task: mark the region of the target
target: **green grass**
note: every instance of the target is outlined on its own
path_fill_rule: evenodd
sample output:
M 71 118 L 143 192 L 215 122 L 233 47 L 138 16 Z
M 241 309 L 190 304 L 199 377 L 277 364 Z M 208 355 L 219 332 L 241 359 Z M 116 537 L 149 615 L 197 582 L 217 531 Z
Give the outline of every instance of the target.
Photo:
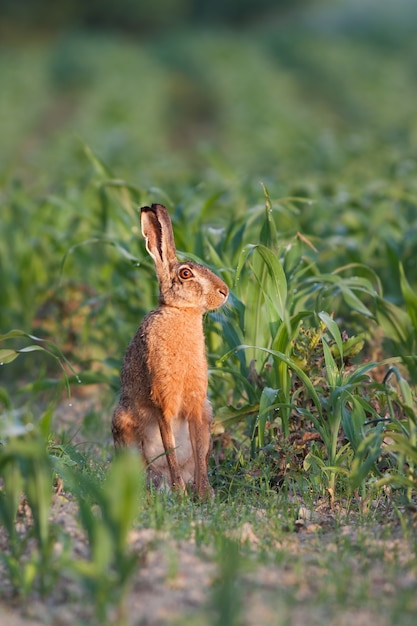
M 118 37 L 71 33 L 58 40 L 34 40 L 20 46 L 4 44 L 0 56 L 2 70 L 0 286 L 0 511 L 2 558 L 0 574 L 6 585 L 0 602 L 8 602 L 14 593 L 27 601 L 67 585 L 82 623 L 128 623 L 155 554 L 164 564 L 163 587 L 178 592 L 180 608 L 171 618 L 181 624 L 340 623 L 342 617 L 406 626 L 415 620 L 416 547 L 414 537 L 417 467 L 417 334 L 416 301 L 417 215 L 414 60 L 416 43 L 398 17 L 386 31 L 382 11 L 377 33 L 365 19 L 359 32 L 350 26 L 355 13 L 345 7 L 334 15 L 322 8 L 281 25 L 263 24 L 249 32 L 187 31 L 139 42 Z M 210 480 L 217 491 L 214 502 L 202 504 L 161 494 L 145 494 L 136 460 L 126 456 L 113 461 L 109 422 L 118 391 L 118 375 L 123 352 L 144 314 L 157 304 L 157 287 L 152 264 L 140 235 L 138 207 L 151 202 L 163 202 L 171 213 L 179 253 L 206 263 L 222 275 L 232 290 L 229 305 L 205 318 L 210 375 L 209 391 L 215 414 Z M 184 575 L 184 557 L 211 574 L 201 596 L 188 604 L 179 591 Z M 79 509 L 78 528 L 84 548 L 78 555 L 72 548 L 74 535 L 55 521 L 56 502 Z M 131 529 L 138 533 L 139 548 L 132 549 Z M 162 594 L 153 576 L 149 594 Z M 56 593 L 50 602 L 56 611 L 63 599 Z M 152 539 L 141 545 L 143 529 L 149 529 Z

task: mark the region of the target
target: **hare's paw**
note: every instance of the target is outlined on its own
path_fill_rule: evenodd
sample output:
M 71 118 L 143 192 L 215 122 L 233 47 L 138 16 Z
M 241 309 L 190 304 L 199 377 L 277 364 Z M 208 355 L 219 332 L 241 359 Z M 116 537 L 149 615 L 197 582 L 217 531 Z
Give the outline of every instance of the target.
M 193 485 L 194 500 L 207 501 L 213 499 L 215 494 L 214 490 L 209 483 L 207 478 L 207 481 L 201 481 L 201 483 L 198 487 L 194 482 Z

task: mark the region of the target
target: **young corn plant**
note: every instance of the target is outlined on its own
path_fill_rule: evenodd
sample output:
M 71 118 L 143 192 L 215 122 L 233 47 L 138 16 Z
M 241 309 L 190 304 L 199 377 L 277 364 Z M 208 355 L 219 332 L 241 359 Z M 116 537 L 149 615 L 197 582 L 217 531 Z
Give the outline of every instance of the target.
M 216 380 L 232 378 L 233 384 L 229 405 L 217 411 L 216 425 L 220 429 L 245 422 L 253 458 L 269 443 L 273 442 L 274 433 L 280 432 L 285 442 L 301 416 L 310 420 L 324 445 L 323 454 L 314 446 L 303 463 L 306 470 L 315 465 L 325 478 L 332 501 L 335 496 L 337 476 L 349 476 L 353 466 L 357 478 L 357 459 L 362 458 L 362 478 L 375 469 L 380 448 L 377 444 L 383 429 L 378 403 L 381 392 L 369 376 L 373 367 L 395 363 L 395 358 L 376 363 L 351 361 L 364 346 L 364 334 L 348 337 L 340 328 L 333 315 L 339 311 L 345 316 L 354 310 L 356 320 L 375 319 L 372 305 L 382 299 L 382 287 L 374 270 L 359 264 L 350 264 L 323 275 L 310 257 L 315 254 L 310 242 L 299 234 L 284 246 L 279 244 L 274 218 L 274 209 L 266 189 L 265 210 L 255 212 L 259 228 L 259 243 L 244 245 L 238 258 L 230 309 L 220 319 L 223 342 L 230 348 L 213 373 Z M 320 325 L 315 351 L 303 361 L 297 352 L 303 332 L 310 327 L 314 328 L 317 319 Z M 403 280 L 410 307 L 413 302 Z M 217 249 L 217 264 L 222 257 L 221 250 Z M 320 372 L 316 365 L 317 361 L 322 363 Z M 332 314 L 323 311 L 324 304 Z M 351 486 L 356 483 L 351 476 Z M 368 426 L 369 421 L 377 427 Z
M 375 317 L 383 330 L 385 335 L 392 343 L 397 354 L 401 356 L 403 362 L 407 368 L 412 381 L 417 384 L 417 295 L 410 285 L 404 271 L 403 265 L 399 263 L 400 287 L 404 302 L 405 307 L 399 307 L 381 296 L 376 299 L 376 310 Z
M 231 406 L 219 410 L 219 418 L 225 426 L 247 419 L 252 445 L 252 455 L 265 444 L 265 428 L 268 422 L 279 417 L 282 432 L 286 438 L 290 431 L 290 403 L 291 387 L 290 366 L 298 367 L 290 359 L 292 345 L 302 319 L 311 316 L 311 312 L 302 309 L 294 285 L 309 265 L 303 261 L 295 262 L 295 250 L 299 250 L 300 241 L 297 237 L 284 247 L 280 245 L 274 219 L 274 208 L 265 186 L 265 208 L 254 211 L 253 222 L 259 222 L 259 243 L 245 245 L 240 252 L 235 273 L 231 305 L 233 312 L 229 318 L 226 313 L 221 322 L 223 334 L 230 350 L 221 360 L 219 372 L 231 374 L 234 382 L 234 401 L 240 404 L 238 408 Z M 289 278 L 285 270 L 287 266 Z
M 387 484 L 404 489 L 409 502 L 417 487 L 417 398 L 415 392 L 401 373 L 399 368 L 395 365 L 390 367 L 383 381 L 386 400 L 385 408 L 386 412 L 385 419 L 381 421 L 379 433 L 379 441 L 375 439 L 374 446 L 379 443 L 379 455 L 387 459 L 389 463 L 384 473 L 379 475 L 376 485 L 381 486 Z M 357 481 L 357 476 L 361 469 L 360 463 L 352 469 L 352 480 Z
M 239 578 L 242 560 L 241 547 L 238 542 L 220 534 L 217 539 L 218 557 L 218 575 L 212 590 L 212 605 L 214 614 L 213 625 L 220 626 L 227 624 L 231 626 L 242 626 L 244 622 L 242 613 L 243 609 L 242 595 L 239 589 Z
M 9 574 L 9 578 L 16 592 L 25 597 L 36 587 L 41 595 L 45 595 L 54 583 L 61 564 L 60 558 L 54 555 L 54 545 L 56 538 L 55 530 L 49 519 L 53 490 L 53 475 L 52 466 L 44 442 L 39 438 L 29 433 L 22 436 L 13 436 L 2 444 L 0 450 L 0 476 L 2 483 L 0 491 L 0 518 L 8 534 L 9 540 L 9 551 L 1 555 Z M 25 512 L 22 518 L 25 528 L 23 532 L 17 532 L 16 525 L 18 512 L 26 503 L 29 508 L 30 513 Z
M 14 589 L 23 596 L 28 596 L 37 587 L 44 596 L 54 583 L 63 563 L 92 598 L 96 617 L 99 623 L 106 623 L 110 609 L 116 609 L 118 624 L 123 622 L 123 603 L 137 563 L 137 554 L 132 554 L 128 544 L 128 533 L 138 512 L 138 506 L 144 491 L 144 473 L 137 454 L 123 452 L 114 460 L 103 485 L 82 470 L 76 460 L 70 458 L 62 447 L 49 441 L 52 412 L 47 412 L 36 426 L 22 424 L 13 414 L 9 397 L 5 390 L 0 397 L 6 410 L 0 432 L 0 518 L 8 534 L 10 550 L 2 556 Z M 78 500 L 81 524 L 86 533 L 90 554 L 88 559 L 80 559 L 69 556 L 67 537 L 63 536 L 65 550 L 59 558 L 54 552 L 56 535 L 54 526 L 49 522 L 54 480 L 57 475 L 63 480 L 66 488 L 72 491 Z M 11 363 L 21 354 L 36 352 L 45 353 L 58 361 L 64 371 L 65 383 L 68 390 L 72 378 L 78 380 L 78 376 L 69 377 L 64 366 L 72 367 L 56 345 L 19 331 L 12 331 L 1 338 L 5 340 L 28 339 L 38 342 L 22 348 L 6 348 L 0 351 L 4 364 Z M 26 501 L 30 511 L 27 528 L 23 534 L 16 531 L 16 519 L 20 509 Z
M 320 320 L 320 345 L 323 356 L 323 376 L 317 388 L 322 408 L 321 413 L 316 415 L 310 411 L 304 411 L 314 425 L 322 440 L 325 450 L 325 460 L 313 452 L 309 453 L 304 462 L 304 467 L 308 470 L 314 461 L 327 476 L 327 488 L 333 503 L 335 496 L 337 474 L 348 472 L 352 458 L 362 439 L 367 415 L 375 415 L 375 410 L 365 397 L 364 390 L 369 383 L 368 372 L 378 364 L 368 363 L 361 365 L 346 365 L 348 354 L 360 350 L 363 344 L 362 338 L 355 337 L 348 339 L 343 337 L 337 324 L 331 316 L 325 312 L 321 312 L 318 316 Z M 340 444 L 341 432 L 345 435 L 347 442 Z M 371 464 L 377 459 L 372 457 Z
M 68 396 L 70 395 L 70 382 L 71 384 L 70 373 L 77 382 L 82 382 L 70 362 L 55 342 L 38 337 L 21 330 L 15 329 L 0 336 L 0 342 L 4 342 L 9 345 L 11 341 L 13 347 L 7 347 L 0 349 L 0 367 L 13 362 L 21 355 L 39 353 L 53 359 L 60 367 L 62 371 L 64 383 Z M 37 342 L 22 346 L 15 344 L 20 344 L 28 339 L 32 342 Z
M 100 624 L 117 621 L 121 625 L 126 619 L 124 603 L 138 562 L 138 556 L 129 546 L 128 535 L 138 514 L 139 504 L 144 496 L 144 472 L 136 452 L 122 451 L 114 460 L 102 485 L 84 476 L 71 474 L 71 470 L 65 474 L 70 483 L 74 483 L 73 490 L 78 499 L 81 524 L 86 533 L 90 552 L 88 560 L 84 559 L 73 560 L 71 567 L 76 578 L 81 580 L 85 589 L 93 601 L 96 619 Z M 115 615 L 110 614 L 111 610 L 115 611 Z

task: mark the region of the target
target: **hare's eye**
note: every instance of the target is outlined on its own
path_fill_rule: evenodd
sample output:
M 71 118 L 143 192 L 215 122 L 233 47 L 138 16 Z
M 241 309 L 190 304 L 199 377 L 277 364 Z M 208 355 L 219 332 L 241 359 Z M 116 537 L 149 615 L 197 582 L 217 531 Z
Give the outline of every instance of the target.
M 184 267 L 179 270 L 179 277 L 184 280 L 186 280 L 192 277 L 193 275 L 192 271 L 189 268 L 185 267 Z

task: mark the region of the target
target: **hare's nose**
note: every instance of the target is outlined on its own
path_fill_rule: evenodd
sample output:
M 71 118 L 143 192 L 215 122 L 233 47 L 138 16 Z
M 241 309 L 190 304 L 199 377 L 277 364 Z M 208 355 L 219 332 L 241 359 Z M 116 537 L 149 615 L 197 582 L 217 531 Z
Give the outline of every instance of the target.
M 228 296 L 228 294 L 229 292 L 227 287 L 223 287 L 225 288 L 221 288 L 218 290 L 221 295 L 226 299 Z

